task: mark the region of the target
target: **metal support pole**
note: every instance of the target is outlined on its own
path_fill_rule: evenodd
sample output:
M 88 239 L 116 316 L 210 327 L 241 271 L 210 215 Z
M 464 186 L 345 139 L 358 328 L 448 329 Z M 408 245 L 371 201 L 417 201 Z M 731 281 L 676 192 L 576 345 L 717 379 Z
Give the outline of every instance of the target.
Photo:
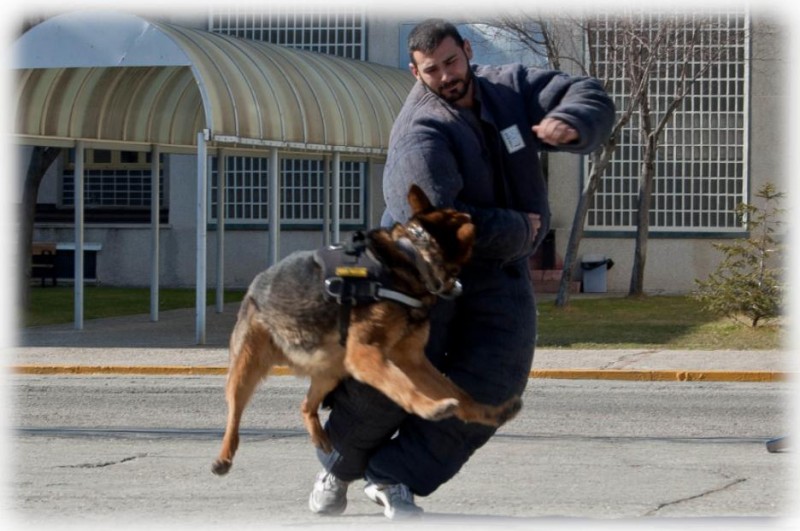
M 217 216 L 216 237 L 217 249 L 216 272 L 216 313 L 222 313 L 224 308 L 224 293 L 225 241 L 226 191 L 227 169 L 227 155 L 223 150 L 219 150 L 217 157 Z
M 77 141 L 75 148 L 74 202 L 75 228 L 74 273 L 74 328 L 81 331 L 84 326 L 84 220 L 85 195 L 84 191 L 85 171 L 85 149 L 83 141 Z
M 331 211 L 330 198 L 331 196 L 330 189 L 331 177 L 330 179 L 331 161 L 331 156 L 325 155 L 323 159 L 323 242 L 323 246 L 329 246 L 331 243 Z
M 341 241 L 340 232 L 340 209 L 341 187 L 340 156 L 340 152 L 335 152 L 333 156 L 333 188 L 332 192 L 333 196 L 332 200 L 333 206 L 332 218 L 333 234 L 333 240 L 335 244 Z
M 151 154 L 151 259 L 150 298 L 150 320 L 156 323 L 159 319 L 159 292 L 160 270 L 160 198 L 159 194 L 160 174 L 160 150 L 158 146 L 153 146 Z
M 280 259 L 280 194 L 279 190 L 280 160 L 279 154 L 277 149 L 273 148 L 270 152 L 268 197 L 269 195 L 269 264 L 273 265 Z
M 207 256 L 207 149 L 206 145 L 208 130 L 197 133 L 197 191 L 196 214 L 197 218 L 196 251 L 196 344 L 205 344 L 206 338 L 206 294 L 207 272 L 206 262 Z

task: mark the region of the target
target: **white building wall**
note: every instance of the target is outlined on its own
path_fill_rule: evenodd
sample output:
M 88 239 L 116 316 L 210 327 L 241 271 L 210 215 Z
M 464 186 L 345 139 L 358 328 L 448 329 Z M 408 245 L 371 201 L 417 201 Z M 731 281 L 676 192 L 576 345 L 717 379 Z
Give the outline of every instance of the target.
M 772 181 L 785 191 L 785 140 L 788 126 L 782 118 L 786 107 L 788 81 L 783 57 L 787 39 L 774 21 L 754 16 L 752 52 L 750 135 L 750 190 L 755 191 L 766 182 Z M 196 162 L 192 155 L 170 155 L 165 169 L 169 180 L 169 222 L 161 228 L 161 285 L 165 287 L 190 287 L 194 285 L 196 251 Z M 721 256 L 712 246 L 715 240 L 691 237 L 671 238 L 652 237 L 649 242 L 644 288 L 651 293 L 684 293 L 693 289 L 695 278 L 705 278 L 717 265 Z M 150 254 L 150 226 L 115 225 L 111 226 L 90 226 L 86 231 L 85 242 L 101 244 L 97 265 L 98 282 L 109 285 L 149 286 Z M 572 155 L 551 154 L 550 195 L 558 255 L 563 257 L 581 185 L 581 158 Z M 226 230 L 225 265 L 226 287 L 245 287 L 255 275 L 267 265 L 268 249 L 267 230 Z M 587 233 L 578 254 L 603 254 L 614 260 L 615 265 L 608 273 L 608 291 L 627 293 L 633 253 L 633 238 L 596 238 Z M 372 17 L 368 27 L 369 60 L 396 66 L 399 51 L 398 20 Z M 371 162 L 368 191 L 368 226 L 377 226 L 384 206 L 381 189 L 382 164 Z M 323 232 L 315 231 L 286 231 L 281 234 L 281 257 L 300 249 L 313 249 L 323 244 Z M 35 235 L 36 241 L 74 242 L 74 232 L 70 226 L 38 225 Z M 40 189 L 39 202 L 57 202 L 61 164 L 59 160 L 49 172 Z M 208 228 L 208 282 L 213 285 L 216 275 L 216 232 Z M 23 177 L 29 150 L 22 147 L 19 166 Z

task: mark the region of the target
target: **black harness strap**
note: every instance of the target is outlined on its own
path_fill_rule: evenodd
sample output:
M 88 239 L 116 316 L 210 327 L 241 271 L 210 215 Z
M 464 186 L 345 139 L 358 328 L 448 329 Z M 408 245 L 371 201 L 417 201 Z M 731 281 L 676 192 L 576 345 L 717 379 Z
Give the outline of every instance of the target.
M 339 318 L 338 322 L 339 326 L 340 338 L 339 342 L 341 346 L 345 346 L 348 335 L 352 305 L 348 300 L 344 302 L 340 302 Z
M 384 265 L 367 250 L 366 237 L 361 231 L 354 233 L 351 242 L 326 247 L 318 250 L 314 257 L 323 270 L 324 290 L 327 299 L 336 301 L 340 306 L 338 323 L 340 334 L 340 345 L 345 345 L 350 322 L 351 309 L 355 306 L 369 304 L 385 299 L 393 300 L 414 307 L 422 306 L 421 302 L 406 295 L 391 290 L 391 277 Z

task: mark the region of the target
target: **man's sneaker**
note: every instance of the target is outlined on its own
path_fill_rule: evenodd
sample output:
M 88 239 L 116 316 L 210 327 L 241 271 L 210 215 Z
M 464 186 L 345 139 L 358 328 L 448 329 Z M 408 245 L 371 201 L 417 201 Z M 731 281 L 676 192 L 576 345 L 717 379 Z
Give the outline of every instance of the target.
M 391 519 L 397 519 L 410 518 L 420 516 L 423 510 L 414 503 L 414 496 L 406 485 L 400 484 L 384 485 L 368 482 L 364 489 L 365 495 L 374 502 L 384 507 L 384 512 L 385 516 Z
M 309 507 L 312 512 L 324 515 L 337 515 L 343 513 L 347 505 L 347 490 L 350 483 L 338 479 L 332 474 L 323 469 L 317 476 L 311 493 L 309 499 Z

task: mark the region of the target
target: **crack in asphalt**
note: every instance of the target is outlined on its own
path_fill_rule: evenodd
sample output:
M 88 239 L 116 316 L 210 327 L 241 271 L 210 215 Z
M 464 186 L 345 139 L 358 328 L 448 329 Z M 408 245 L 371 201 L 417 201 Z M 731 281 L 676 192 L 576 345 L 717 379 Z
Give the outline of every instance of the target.
M 79 468 L 87 469 L 100 468 L 116 465 L 132 461 L 147 456 L 147 454 L 141 454 L 133 456 L 124 458 L 114 461 L 109 461 L 97 463 L 87 463 L 75 465 L 64 465 L 56 468 L 64 468 L 68 469 Z
M 682 498 L 668 502 L 662 503 L 655 508 L 642 515 L 645 517 L 653 516 L 658 512 L 663 509 L 670 506 L 701 498 L 716 493 L 721 492 L 748 480 L 745 478 L 738 478 L 720 487 L 707 490 L 695 495 Z
M 149 438 L 158 439 L 221 439 L 225 431 L 220 429 L 188 428 L 146 428 L 132 427 L 110 428 L 52 427 L 26 427 L 16 429 L 15 433 L 20 436 L 37 437 L 70 438 L 90 438 L 123 439 Z M 239 430 L 240 436 L 251 438 L 264 438 L 269 439 L 307 436 L 307 431 L 300 429 L 245 429 Z

